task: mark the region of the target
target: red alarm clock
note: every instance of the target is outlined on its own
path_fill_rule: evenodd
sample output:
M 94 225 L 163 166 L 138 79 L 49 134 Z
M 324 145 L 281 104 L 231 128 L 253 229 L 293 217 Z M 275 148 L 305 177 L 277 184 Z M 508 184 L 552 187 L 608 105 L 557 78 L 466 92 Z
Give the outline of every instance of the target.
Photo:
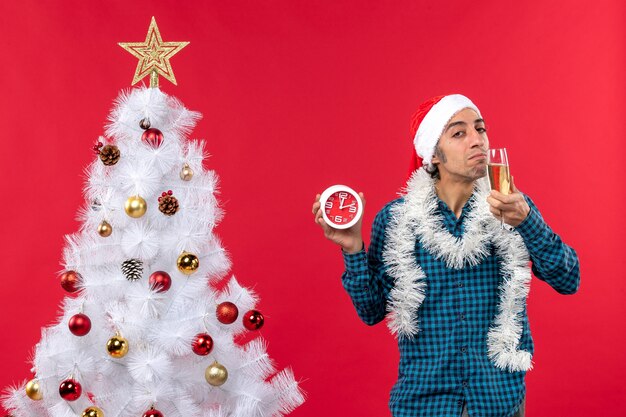
M 349 187 L 342 185 L 335 185 L 326 189 L 321 195 L 320 200 L 322 211 L 322 216 L 328 225 L 336 229 L 346 229 L 351 227 L 357 223 L 363 212 L 363 204 L 359 194 Z

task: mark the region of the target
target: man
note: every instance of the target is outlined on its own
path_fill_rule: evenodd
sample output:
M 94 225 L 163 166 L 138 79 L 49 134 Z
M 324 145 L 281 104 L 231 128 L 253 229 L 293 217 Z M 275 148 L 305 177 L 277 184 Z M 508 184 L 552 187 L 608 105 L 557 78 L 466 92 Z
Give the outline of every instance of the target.
M 516 189 L 513 181 L 509 195 L 490 190 L 486 178 L 489 143 L 484 121 L 477 107 L 462 94 L 436 97 L 422 104 L 414 116 L 415 150 L 424 164 L 411 175 L 404 195 L 388 204 L 377 214 L 372 229 L 371 243 L 366 254 L 361 233 L 361 222 L 346 230 L 332 229 L 322 218 L 318 194 L 312 209 L 317 223 L 323 228 L 325 236 L 342 247 L 346 270 L 342 277 L 343 286 L 349 294 L 360 318 L 371 326 L 389 316 L 389 328 L 397 335 L 400 353 L 399 377 L 391 392 L 389 405 L 394 417 L 417 416 L 457 417 L 462 416 L 499 417 L 524 416 L 525 400 L 524 374 L 532 367 L 533 344 L 525 310 L 530 281 L 530 259 L 534 274 L 562 294 L 574 294 L 580 285 L 578 256 L 548 226 L 531 200 Z

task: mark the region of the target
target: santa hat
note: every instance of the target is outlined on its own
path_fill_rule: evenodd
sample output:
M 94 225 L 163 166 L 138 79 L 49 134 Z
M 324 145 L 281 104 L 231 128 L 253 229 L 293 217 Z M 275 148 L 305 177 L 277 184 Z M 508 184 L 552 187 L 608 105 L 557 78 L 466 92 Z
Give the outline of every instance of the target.
M 430 164 L 438 141 L 445 127 L 455 114 L 464 109 L 469 108 L 473 110 L 480 116 L 480 110 L 466 97 L 459 94 L 453 94 L 433 97 L 420 105 L 414 114 L 411 120 L 411 132 L 414 138 L 413 156 L 410 168 L 409 175 L 421 166 Z

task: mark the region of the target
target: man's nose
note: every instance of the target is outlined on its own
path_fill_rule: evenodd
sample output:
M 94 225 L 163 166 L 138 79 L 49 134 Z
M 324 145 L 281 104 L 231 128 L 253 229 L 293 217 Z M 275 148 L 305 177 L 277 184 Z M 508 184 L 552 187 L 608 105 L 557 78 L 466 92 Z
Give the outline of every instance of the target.
M 473 147 L 477 146 L 483 148 L 486 142 L 486 139 L 483 134 L 482 134 L 476 130 L 473 130 L 469 136 L 470 136 L 470 146 Z

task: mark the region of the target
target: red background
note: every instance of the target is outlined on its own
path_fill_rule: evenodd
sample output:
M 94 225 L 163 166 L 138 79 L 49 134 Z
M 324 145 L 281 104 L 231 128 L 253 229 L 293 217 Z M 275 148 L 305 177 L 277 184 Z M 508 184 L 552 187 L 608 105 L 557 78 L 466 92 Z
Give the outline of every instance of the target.
M 528 375 L 527 416 L 622 416 L 626 405 L 625 368 L 625 256 L 618 236 L 624 234 L 624 71 L 624 5 L 622 1 L 517 2 L 413 1 L 283 1 L 35 2 L 2 2 L 0 9 L 0 141 L 0 174 L 3 198 L 0 234 L 0 321 L 2 329 L 0 387 L 29 377 L 27 360 L 42 327 L 54 321 L 63 293 L 56 278 L 65 235 L 79 228 L 73 217 L 82 203 L 83 169 L 93 158 L 92 146 L 120 89 L 129 87 L 137 61 L 116 42 L 144 40 L 151 15 L 155 15 L 164 40 L 192 42 L 172 60 L 179 87 L 163 81 L 163 89 L 205 115 L 191 137 L 208 139 L 209 166 L 221 176 L 221 200 L 227 216 L 217 230 L 233 261 L 233 272 L 244 285 L 254 287 L 261 297 L 260 308 L 268 318 L 262 334 L 269 342 L 269 352 L 280 367 L 292 366 L 309 399 L 293 416 L 384 416 L 397 369 L 397 346 L 383 324 L 370 328 L 359 321 L 339 281 L 343 266 L 339 250 L 323 238 L 309 211 L 315 194 L 331 184 L 344 183 L 364 192 L 368 201 L 365 215 L 366 233 L 376 212 L 395 195 L 404 182 L 410 154 L 409 117 L 420 102 L 434 95 L 461 92 L 472 98 L 487 120 L 492 146 L 507 146 L 517 186 L 535 200 L 548 223 L 580 254 L 582 286 L 575 296 L 561 296 L 541 281 L 534 279 L 528 307 L 536 347 L 535 368 Z

